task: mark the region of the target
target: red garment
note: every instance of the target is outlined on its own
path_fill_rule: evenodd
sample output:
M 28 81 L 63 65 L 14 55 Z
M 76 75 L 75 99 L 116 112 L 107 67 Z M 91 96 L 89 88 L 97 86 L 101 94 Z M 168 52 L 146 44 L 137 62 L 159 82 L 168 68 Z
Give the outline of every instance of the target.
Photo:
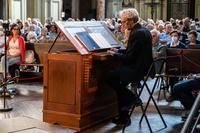
M 19 36 L 18 39 L 21 53 L 21 56 L 19 64 L 23 63 L 25 59 L 25 54 L 26 48 L 24 38 L 21 36 Z M 8 45 L 9 43 L 12 38 L 12 36 L 9 36 L 8 39 Z

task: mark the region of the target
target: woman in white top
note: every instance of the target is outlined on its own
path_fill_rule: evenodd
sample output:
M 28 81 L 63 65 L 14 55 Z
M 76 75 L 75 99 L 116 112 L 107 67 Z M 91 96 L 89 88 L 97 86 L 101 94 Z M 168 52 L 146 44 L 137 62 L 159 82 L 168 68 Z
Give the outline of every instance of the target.
M 11 30 L 10 28 L 11 34 L 8 38 L 7 51 L 6 49 L 7 55 L 7 73 L 8 71 L 9 66 L 11 66 L 15 64 L 19 64 L 23 62 L 25 58 L 25 43 L 23 37 L 20 36 L 20 32 L 19 28 L 17 24 L 13 24 L 12 26 L 11 24 Z M 1 59 L 2 70 L 4 73 L 5 69 L 5 57 L 4 55 Z

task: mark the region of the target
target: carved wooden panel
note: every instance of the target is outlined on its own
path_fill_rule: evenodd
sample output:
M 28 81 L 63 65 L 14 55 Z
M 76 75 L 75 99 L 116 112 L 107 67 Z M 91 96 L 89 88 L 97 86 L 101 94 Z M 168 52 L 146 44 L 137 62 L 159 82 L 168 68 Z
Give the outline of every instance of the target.
M 182 19 L 186 17 L 193 17 L 194 13 L 194 1 L 192 0 L 169 0 L 168 3 L 168 20 L 169 18 Z

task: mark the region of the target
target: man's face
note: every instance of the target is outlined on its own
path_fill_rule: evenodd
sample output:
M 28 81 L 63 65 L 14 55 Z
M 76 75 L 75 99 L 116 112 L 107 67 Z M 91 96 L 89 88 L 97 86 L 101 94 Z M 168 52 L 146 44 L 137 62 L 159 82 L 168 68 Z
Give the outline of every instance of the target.
M 173 28 L 171 24 L 167 24 L 165 28 L 165 31 L 168 35 L 171 31 L 172 33 Z
M 152 38 L 152 44 L 154 45 L 158 43 L 159 39 L 159 38 L 156 32 L 151 32 Z
M 127 18 L 122 16 L 121 19 L 122 26 L 124 30 L 127 29 L 129 30 L 133 28 L 134 23 L 133 20 Z

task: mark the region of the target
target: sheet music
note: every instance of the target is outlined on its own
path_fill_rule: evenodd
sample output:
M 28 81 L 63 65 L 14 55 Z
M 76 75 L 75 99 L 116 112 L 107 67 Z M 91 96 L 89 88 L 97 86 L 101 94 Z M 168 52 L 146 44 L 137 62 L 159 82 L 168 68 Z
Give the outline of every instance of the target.
M 75 47 L 78 52 L 82 55 L 90 54 L 90 51 L 98 50 L 108 48 L 117 47 L 121 47 L 121 43 L 116 39 L 112 33 L 106 26 L 103 22 L 97 21 L 93 22 L 89 21 L 79 22 L 72 22 L 60 21 L 56 21 L 56 24 L 65 35 L 71 44 Z M 90 36 L 93 40 L 97 40 L 95 41 L 94 41 L 99 47 L 99 48 L 96 46 L 93 47 L 93 43 L 89 49 L 85 46 L 88 44 L 84 45 L 83 46 L 83 42 L 78 39 L 75 34 L 81 32 L 83 32 L 94 33 L 94 34 Z M 92 37 L 93 35 L 93 39 Z
M 90 51 L 96 50 L 100 49 L 100 47 L 90 35 L 88 32 L 77 32 L 75 36 L 76 36 L 79 41 L 84 45 L 85 45 L 86 48 Z
M 111 46 L 100 33 L 89 33 L 89 34 L 94 40 L 101 48 L 110 48 Z
M 108 31 L 103 27 L 88 27 L 89 29 L 90 30 L 94 33 L 100 33 L 111 46 L 114 45 L 118 45 L 118 43 Z

